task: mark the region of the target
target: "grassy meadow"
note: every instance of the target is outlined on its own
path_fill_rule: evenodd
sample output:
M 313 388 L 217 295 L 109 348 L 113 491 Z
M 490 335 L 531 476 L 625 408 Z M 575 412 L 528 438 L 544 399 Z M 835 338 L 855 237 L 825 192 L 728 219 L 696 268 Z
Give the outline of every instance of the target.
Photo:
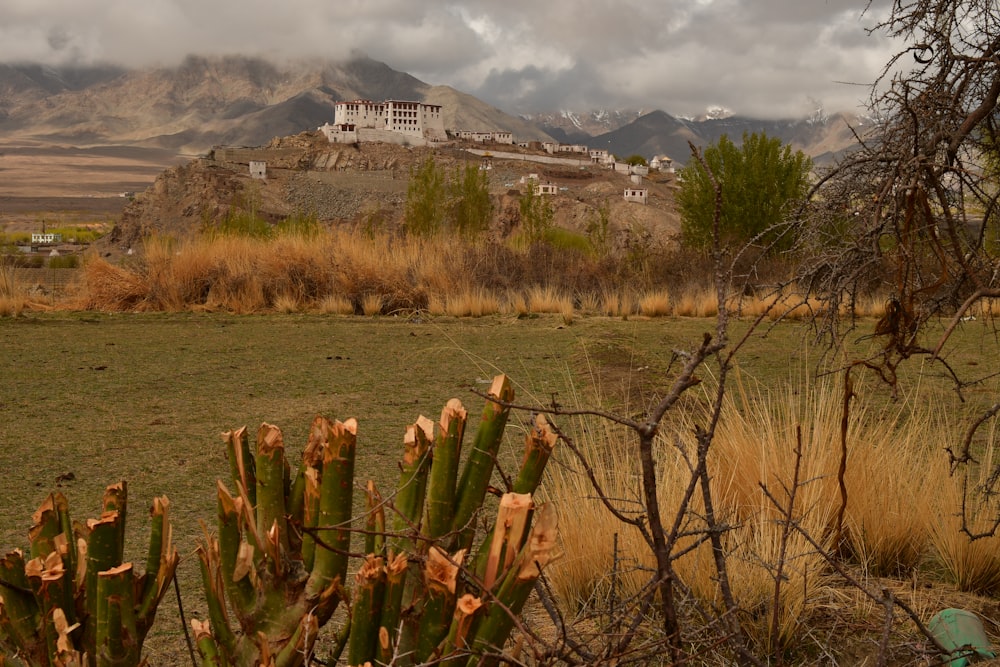
M 567 324 L 562 315 L 457 317 L 427 315 L 362 317 L 306 314 L 280 314 L 31 312 L 0 320 L 0 337 L 7 370 L 0 378 L 1 464 L 4 474 L 0 503 L 0 548 L 24 547 L 31 514 L 48 492 L 58 489 L 68 496 L 74 519 L 95 516 L 102 487 L 125 478 L 132 497 L 129 548 L 141 554 L 146 538 L 145 509 L 154 495 L 168 494 L 181 556 L 180 580 L 187 616 L 203 613 L 193 549 L 205 522 L 214 517 L 214 481 L 227 473 L 220 432 L 265 421 L 281 426 L 294 461 L 314 414 L 359 420 L 359 480 L 370 477 L 389 489 L 396 483 L 403 428 L 420 414 L 436 419 L 447 398 L 458 397 L 477 415 L 488 380 L 501 371 L 513 378 L 519 402 L 600 408 L 637 417 L 668 390 L 675 350 L 689 349 L 715 326 L 713 319 L 584 317 Z M 901 374 L 902 400 L 891 402 L 885 390 L 862 380 L 851 426 L 853 562 L 864 577 L 895 577 L 905 595 L 920 580 L 953 592 L 977 575 L 976 593 L 1000 592 L 1000 560 L 994 539 L 975 543 L 978 555 L 966 548 L 953 519 L 957 504 L 942 448 L 957 443 L 971 419 L 994 399 L 997 382 L 967 387 L 961 404 L 940 370 L 915 363 Z M 800 502 L 821 536 L 836 505 L 835 463 L 840 393 L 837 374 L 815 378 L 826 362 L 803 324 L 785 321 L 753 335 L 739 356 L 739 377 L 732 386 L 712 459 L 721 505 L 739 527 L 731 536 L 739 600 L 750 610 L 766 604 L 774 583 L 764 564 L 775 544 L 775 515 L 761 496 L 758 480 L 777 488 L 788 479 L 793 426 L 804 425 L 808 477 Z M 626 565 L 615 585 L 620 599 L 647 577 L 648 551 L 596 504 L 569 452 L 560 449 L 542 489 L 561 506 L 565 557 L 551 569 L 551 581 L 571 617 L 606 605 L 614 533 L 620 533 L 619 560 Z M 821 629 L 842 612 L 878 630 L 882 609 L 851 605 L 816 555 L 798 542 L 781 629 L 790 639 L 806 637 L 803 623 Z M 638 492 L 631 437 L 605 423 L 566 417 L 556 422 L 590 454 L 615 498 L 636 500 Z M 662 500 L 669 508 L 686 472 L 670 441 L 688 438 L 708 399 L 712 366 L 707 365 L 703 390 L 693 389 L 669 423 L 661 449 Z M 989 325 L 966 323 L 946 352 L 949 363 L 967 378 L 990 375 L 1000 362 Z M 154 665 L 186 662 L 175 602 L 168 597 L 146 646 Z M 716 593 L 699 549 L 677 564 L 695 595 L 710 601 Z M 528 413 L 517 413 L 508 427 L 502 468 L 511 471 L 519 460 Z M 863 355 L 875 342 L 861 339 L 853 351 Z M 921 609 L 929 616 L 944 597 Z M 747 323 L 736 322 L 732 334 L 741 334 Z M 980 447 L 992 446 L 992 430 Z
M 359 419 L 358 479 L 395 487 L 404 428 L 422 414 L 436 420 L 448 398 L 457 397 L 477 416 L 493 375 L 507 373 L 522 405 L 591 408 L 639 419 L 668 392 L 683 355 L 714 329 L 718 304 L 703 257 L 653 247 L 614 257 L 544 245 L 516 249 L 499 243 L 393 238 L 372 234 L 302 230 L 272 237 L 208 236 L 186 242 L 152 238 L 141 255 L 116 262 L 88 256 L 65 291 L 32 290 L 20 268 L 0 262 L 0 342 L 6 369 L 0 376 L 0 549 L 24 548 L 31 514 L 50 491 L 63 491 L 77 520 L 97 515 L 101 489 L 127 479 L 131 497 L 128 549 L 140 559 L 146 541 L 146 509 L 155 495 L 168 494 L 182 563 L 178 575 L 187 616 L 205 617 L 194 551 L 205 522 L 214 522 L 215 480 L 229 475 L 220 433 L 266 421 L 282 428 L 292 461 L 301 453 L 313 415 Z M 798 469 L 794 517 L 825 548 L 831 548 L 831 525 L 840 502 L 838 475 L 844 365 L 876 356 L 883 342 L 871 336 L 883 299 L 872 293 L 852 304 L 856 327 L 836 354 L 819 343 L 808 318 L 821 306 L 788 292 L 748 337 L 738 354 L 709 459 L 716 510 L 732 529 L 724 536 L 742 624 L 755 653 L 774 656 L 777 642 L 790 649 L 789 662 L 811 664 L 838 650 L 835 660 L 858 664 L 874 656 L 883 630 L 883 610 L 835 575 L 812 544 L 782 532 L 782 516 L 761 486 L 785 501 Z M 845 561 L 858 581 L 888 587 L 926 619 L 945 606 L 965 606 L 981 612 L 997 635 L 996 595 L 1000 595 L 1000 539 L 969 541 L 958 530 L 963 480 L 971 490 L 989 480 L 998 430 L 988 421 L 971 442 L 977 463 L 951 474 L 945 449 L 959 447 L 970 425 L 996 402 L 1000 350 L 988 304 L 954 333 L 941 356 L 964 383 L 960 396 L 944 366 L 913 358 L 899 368 L 898 398 L 871 373 L 858 368 L 849 420 Z M 567 620 L 596 642 L 614 633 L 613 603 L 634 596 L 649 579 L 650 553 L 635 530 L 625 528 L 597 500 L 578 461 L 560 444 L 541 491 L 560 508 L 563 557 L 546 572 Z M 640 506 L 635 435 L 603 419 L 562 416 L 553 420 L 583 451 L 608 494 L 626 515 Z M 660 430 L 657 455 L 661 502 L 668 515 L 680 502 L 696 427 L 703 426 L 717 380 L 718 363 L 711 359 Z M 694 544 L 674 565 L 685 586 L 684 612 L 719 607 L 719 592 L 707 546 Z M 152 664 L 187 664 L 176 603 L 167 598 L 146 645 Z M 732 301 L 731 340 L 738 340 L 776 298 L 761 286 Z M 899 615 L 891 627 L 897 663 L 919 662 L 929 655 L 911 625 Z M 506 474 L 516 468 L 531 417 L 527 409 L 512 416 L 499 464 Z M 996 502 L 969 503 L 974 528 L 988 528 Z M 756 266 L 761 284 L 776 284 L 784 266 Z M 930 324 L 919 344 L 932 348 L 948 323 Z M 784 594 L 775 596 L 775 564 L 781 561 Z M 683 525 L 700 531 L 697 502 Z M 857 640 L 843 647 L 845 631 Z

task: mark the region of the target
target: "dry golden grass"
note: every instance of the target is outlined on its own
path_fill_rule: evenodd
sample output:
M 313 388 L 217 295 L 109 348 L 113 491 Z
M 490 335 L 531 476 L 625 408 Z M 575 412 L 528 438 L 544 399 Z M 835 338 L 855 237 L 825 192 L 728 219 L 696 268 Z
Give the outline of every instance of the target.
M 504 308 L 503 312 L 520 317 L 526 316 L 531 313 L 527 297 L 523 292 L 515 290 L 508 290 L 504 299 Z
M 0 256 L 0 317 L 17 317 L 26 309 L 27 299 L 21 287 L 18 283 L 13 262 L 8 262 L 5 257 Z
M 479 288 L 471 288 L 445 297 L 443 307 L 443 314 L 458 317 L 480 317 L 500 312 L 500 299 L 490 291 Z
M 322 302 L 331 297 L 346 299 L 363 311 L 363 301 L 381 297 L 380 312 L 387 314 L 417 310 L 459 316 L 478 316 L 501 310 L 519 316 L 531 313 L 558 313 L 567 324 L 580 315 L 713 317 L 719 309 L 715 289 L 694 287 L 676 294 L 653 286 L 641 294 L 626 287 L 576 294 L 576 285 L 559 278 L 607 268 L 574 266 L 572 271 L 539 272 L 537 256 L 499 243 L 473 242 L 442 236 L 426 239 L 332 228 L 306 236 L 288 231 L 269 238 L 214 234 L 180 242 L 161 237 L 148 238 L 139 257 L 130 257 L 124 265 L 112 267 L 93 259 L 75 299 L 66 303 L 66 307 L 105 310 L 268 312 L 327 312 L 332 306 Z M 736 299 L 729 305 L 738 315 L 760 315 L 771 306 L 770 317 L 798 319 L 813 315 L 820 306 L 813 299 L 804 304 L 784 295 L 776 307 L 774 297 Z M 518 278 L 533 285 L 522 293 L 517 283 Z M 624 273 L 610 284 L 629 285 Z M 345 313 L 346 306 L 333 309 Z
M 22 295 L 16 294 L 14 295 L 0 295 L 0 317 L 18 317 L 27 309 L 27 299 Z
M 147 284 L 143 277 L 125 268 L 111 264 L 101 258 L 93 258 L 85 262 L 79 292 L 70 302 L 70 307 L 83 310 L 112 311 L 149 310 Z
M 649 317 L 661 317 L 671 315 L 671 301 L 668 292 L 664 290 L 646 291 L 638 298 L 638 309 L 640 314 Z
M 972 541 L 962 530 L 962 521 L 959 510 L 963 505 L 963 483 L 967 484 L 966 497 L 967 528 L 975 534 L 986 533 L 991 529 L 1000 509 L 1000 504 L 995 497 L 985 498 L 978 491 L 994 469 L 997 440 L 997 431 L 995 427 L 990 430 L 983 452 L 978 456 L 979 465 L 969 469 L 961 467 L 955 475 L 949 475 L 947 463 L 941 456 L 934 464 L 934 479 L 937 483 L 928 528 L 940 564 L 960 590 L 991 595 L 1000 594 L 1000 536 L 986 537 Z
M 598 294 L 591 292 L 587 292 L 579 296 L 579 309 L 582 315 L 591 315 L 600 314 L 602 309 L 601 299 Z
M 611 317 L 627 317 L 636 313 L 638 307 L 635 295 L 628 291 L 622 290 L 617 291 L 607 290 L 600 295 L 600 303 L 599 312 L 604 315 Z
M 829 551 L 833 548 L 835 517 L 841 501 L 837 475 L 840 456 L 841 387 L 811 380 L 772 394 L 738 381 L 726 400 L 709 459 L 715 507 L 719 520 L 735 527 L 725 535 L 729 574 L 736 600 L 746 615 L 743 626 L 756 644 L 771 649 L 775 638 L 787 645 L 828 602 L 830 569 L 822 555 L 794 530 L 784 535 L 783 512 L 787 510 L 801 428 L 799 486 L 794 490 L 793 520 Z M 982 592 L 1000 590 L 1000 537 L 971 543 L 959 533 L 953 516 L 960 503 L 940 451 L 956 433 L 932 419 L 929 411 L 905 404 L 875 411 L 857 407 L 848 416 L 846 547 L 862 572 L 877 576 L 905 576 L 923 566 L 929 558 L 938 560 L 961 587 Z M 573 608 L 600 608 L 607 598 L 614 558 L 610 545 L 618 534 L 618 599 L 636 593 L 649 577 L 635 568 L 652 566 L 651 551 L 635 530 L 621 524 L 597 501 L 595 493 L 576 462 L 566 460 L 552 471 L 546 494 L 560 502 L 561 537 L 567 557 L 550 568 L 553 588 Z M 590 421 L 571 430 L 588 436 L 581 444 L 606 494 L 624 513 L 639 511 L 641 492 L 634 435 L 603 422 Z M 678 510 L 690 474 L 688 465 L 672 442 L 679 442 L 689 455 L 695 450 L 691 434 L 696 416 L 689 412 L 674 429 L 666 429 L 657 454 L 660 508 L 669 524 Z M 705 543 L 674 562 L 679 577 L 698 599 L 717 608 L 721 599 L 710 547 Z M 778 603 L 779 638 L 769 636 L 774 605 L 775 573 L 782 547 L 786 550 L 781 597 Z M 705 529 L 701 502 L 694 501 L 682 529 L 696 532 Z M 779 506 L 765 496 L 762 485 L 777 499 Z M 693 537 L 678 543 L 677 550 L 691 543 Z
M 366 316 L 373 316 L 381 314 L 385 302 L 384 298 L 381 294 L 371 293 L 366 295 L 362 298 L 361 305 L 362 313 Z
M 348 299 L 340 295 L 332 294 L 319 299 L 314 310 L 321 314 L 351 315 L 354 314 L 354 307 L 352 302 Z
M 718 313 L 718 296 L 713 288 L 697 288 L 690 290 L 686 290 L 673 300 L 673 315 L 683 317 L 712 317 Z
M 280 294 L 275 298 L 273 307 L 276 312 L 288 314 L 299 312 L 302 310 L 302 305 L 297 297 L 291 294 Z
M 564 314 L 568 311 L 572 311 L 573 306 L 571 297 L 552 287 L 544 286 L 533 286 L 528 289 L 526 297 L 529 311 L 533 313 L 549 313 Z

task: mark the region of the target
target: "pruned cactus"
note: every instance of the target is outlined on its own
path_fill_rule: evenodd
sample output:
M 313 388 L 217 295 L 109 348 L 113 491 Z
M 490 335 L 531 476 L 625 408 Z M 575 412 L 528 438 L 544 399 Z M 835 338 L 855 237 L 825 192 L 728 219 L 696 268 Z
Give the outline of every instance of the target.
M 100 518 L 71 524 L 67 499 L 60 493 L 50 494 L 33 516 L 33 524 L 29 532 L 30 550 L 27 558 L 20 550 L 11 551 L 0 562 L 0 664 L 104 667 L 112 665 L 126 667 L 143 664 L 142 644 L 155 618 L 156 609 L 175 573 L 179 557 L 172 543 L 166 496 L 153 499 L 152 520 L 145 575 L 137 575 L 132 563 L 124 562 L 127 485 L 123 482 L 106 488 Z
M 256 451 L 251 453 L 244 428 L 225 433 L 235 493 L 218 483 L 218 533 L 207 537 L 199 552 L 211 623 L 192 622 L 204 664 L 299 666 L 314 654 L 317 632 L 342 601 L 349 604 L 333 657 L 346 647 L 348 665 L 382 664 L 407 665 L 443 660 L 453 665 L 500 652 L 538 576 L 555 551 L 555 513 L 531 499 L 557 438 L 541 416 L 528 436 L 525 457 L 513 488 L 502 497 L 496 525 L 484 536 L 477 533 L 513 395 L 507 377 L 495 377 L 464 467 L 460 466 L 467 411 L 456 398 L 448 402 L 437 425 L 422 416 L 406 429 L 398 488 L 384 500 L 371 481 L 366 485 L 367 518 L 352 526 L 356 421 L 332 422 L 319 416 L 314 420 L 302 462 L 293 478 L 285 458 L 281 431 L 266 423 L 259 428 Z M 347 577 L 352 531 L 363 527 L 365 556 L 349 582 Z

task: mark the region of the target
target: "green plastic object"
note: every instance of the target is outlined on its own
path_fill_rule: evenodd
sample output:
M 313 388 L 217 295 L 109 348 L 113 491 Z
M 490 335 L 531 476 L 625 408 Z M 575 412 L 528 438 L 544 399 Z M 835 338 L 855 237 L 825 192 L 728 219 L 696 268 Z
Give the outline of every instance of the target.
M 928 626 L 929 631 L 942 646 L 949 650 L 950 660 L 944 663 L 953 667 L 965 667 L 970 664 L 995 658 L 996 656 L 985 633 L 982 623 L 977 615 L 966 610 L 950 608 L 942 611 L 932 618 Z

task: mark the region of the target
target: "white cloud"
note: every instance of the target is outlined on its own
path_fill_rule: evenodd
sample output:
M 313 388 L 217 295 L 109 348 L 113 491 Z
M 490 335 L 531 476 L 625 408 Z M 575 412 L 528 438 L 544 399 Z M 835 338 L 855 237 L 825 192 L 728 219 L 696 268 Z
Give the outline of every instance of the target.
M 435 0 L 157 0 L 7 0 L 0 5 L 0 61 L 107 62 L 128 65 L 179 63 L 187 54 L 237 54 L 340 59 L 357 49 L 433 84 L 448 84 L 480 96 L 507 111 L 528 111 L 576 106 L 661 108 L 677 114 L 694 114 L 715 103 L 745 113 L 776 116 L 795 112 L 810 100 L 821 100 L 829 109 L 853 106 L 868 93 L 842 82 L 872 82 L 891 52 L 886 40 L 865 34 L 889 0 L 878 0 L 865 16 L 866 0 L 594 0 L 582 4 L 575 0 L 467 0 L 442 3 Z

